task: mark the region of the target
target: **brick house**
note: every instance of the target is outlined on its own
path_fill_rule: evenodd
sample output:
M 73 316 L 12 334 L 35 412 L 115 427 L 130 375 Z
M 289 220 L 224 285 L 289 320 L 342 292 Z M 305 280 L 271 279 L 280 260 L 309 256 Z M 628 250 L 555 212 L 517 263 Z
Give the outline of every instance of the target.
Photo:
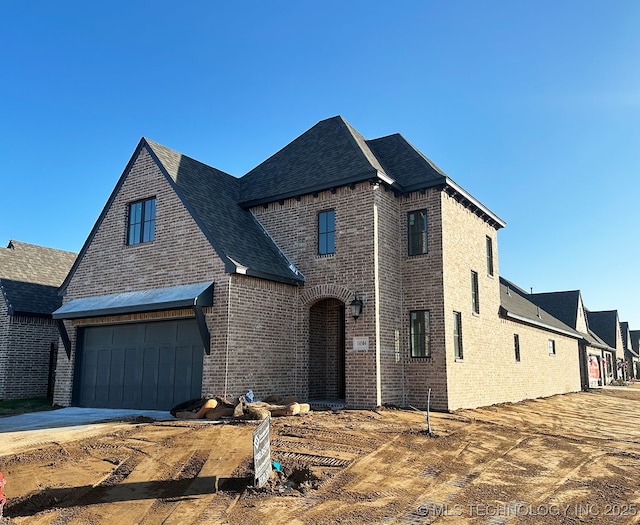
M 596 334 L 611 348 L 603 352 L 605 363 L 605 384 L 610 384 L 617 379 L 623 379 L 623 375 L 625 367 L 624 352 L 624 346 L 622 338 L 622 332 L 617 310 L 599 311 L 591 311 L 587 310 L 587 317 L 590 328 Z
M 631 349 L 636 355 L 640 356 L 640 330 L 630 330 L 629 334 L 631 341 Z M 635 374 L 634 376 L 636 380 L 640 380 L 640 359 L 635 365 Z
M 56 291 L 71 268 L 76 255 L 69 252 L 11 240 L 6 248 L 0 248 L 0 399 L 17 399 L 52 395 L 53 378 L 59 335 L 52 317 L 53 311 L 60 307 L 63 301 Z
M 234 396 L 252 389 L 258 398 L 270 394 L 294 394 L 303 399 L 342 399 L 350 407 L 372 407 L 386 403 L 424 406 L 429 388 L 434 409 L 455 409 L 579 390 L 578 333 L 547 314 L 543 322 L 527 297 L 509 295 L 498 274 L 497 232 L 505 223 L 445 174 L 399 134 L 367 141 L 340 116 L 321 121 L 239 179 L 144 138 L 140 141 L 62 287 L 65 303 L 53 316 L 59 321 L 66 352 L 59 355 L 55 402 L 65 405 L 162 408 L 202 394 Z M 522 351 L 516 360 L 514 340 L 521 339 Z

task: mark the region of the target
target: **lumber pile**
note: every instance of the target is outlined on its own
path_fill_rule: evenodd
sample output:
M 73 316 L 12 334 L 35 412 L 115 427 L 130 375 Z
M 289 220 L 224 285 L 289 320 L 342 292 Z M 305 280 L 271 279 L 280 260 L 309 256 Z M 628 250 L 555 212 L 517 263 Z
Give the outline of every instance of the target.
M 310 412 L 310 405 L 306 403 L 299 403 L 295 397 L 284 398 L 277 396 L 270 396 L 262 401 L 249 402 L 241 395 L 234 403 L 219 397 L 211 398 L 203 398 L 187 401 L 178 405 L 171 410 L 171 414 L 178 419 L 200 419 L 217 420 L 225 418 L 232 418 L 242 420 L 264 420 L 270 415 L 275 417 L 284 416 L 292 416 L 304 414 Z

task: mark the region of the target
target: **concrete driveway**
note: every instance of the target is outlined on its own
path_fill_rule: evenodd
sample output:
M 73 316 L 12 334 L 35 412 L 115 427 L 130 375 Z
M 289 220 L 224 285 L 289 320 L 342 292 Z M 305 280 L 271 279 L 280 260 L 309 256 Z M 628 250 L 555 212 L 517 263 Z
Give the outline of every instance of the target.
M 86 438 L 127 427 L 134 423 L 141 423 L 136 419 L 142 417 L 160 421 L 176 419 L 168 412 L 149 410 L 128 410 L 70 407 L 55 410 L 23 414 L 15 416 L 0 418 L 0 457 L 9 454 L 14 454 L 26 449 L 43 446 L 52 442 L 61 443 Z
M 69 407 L 55 410 L 29 413 L 0 418 L 0 433 L 75 426 L 111 421 L 130 420 L 139 417 L 146 417 L 156 420 L 169 420 L 174 419 L 168 411 L 107 409 L 93 408 Z

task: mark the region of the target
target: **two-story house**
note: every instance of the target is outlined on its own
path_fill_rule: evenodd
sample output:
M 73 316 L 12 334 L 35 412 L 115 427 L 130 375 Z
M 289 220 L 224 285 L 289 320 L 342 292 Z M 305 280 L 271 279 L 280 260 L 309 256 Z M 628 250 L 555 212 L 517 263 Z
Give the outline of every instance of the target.
M 543 322 L 534 304 L 524 297 L 510 295 L 499 277 L 497 232 L 506 223 L 456 183 L 399 134 L 367 140 L 339 116 L 323 120 L 239 179 L 143 138 L 114 189 L 62 287 L 65 303 L 55 314 L 67 352 L 60 354 L 55 402 L 65 405 L 162 408 L 202 394 L 234 396 L 252 389 L 258 398 L 270 394 L 294 394 L 303 399 L 343 400 L 350 407 L 372 407 L 386 403 L 424 406 L 429 388 L 434 409 L 455 409 L 580 390 L 577 333 L 548 314 Z

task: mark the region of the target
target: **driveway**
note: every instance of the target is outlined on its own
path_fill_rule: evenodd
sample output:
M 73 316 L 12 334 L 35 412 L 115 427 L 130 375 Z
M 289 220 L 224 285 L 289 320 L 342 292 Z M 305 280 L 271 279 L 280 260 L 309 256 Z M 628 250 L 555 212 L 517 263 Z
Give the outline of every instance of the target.
M 0 418 L 0 455 L 14 452 L 49 441 L 65 442 L 103 433 L 106 425 L 116 428 L 138 422 L 144 417 L 143 421 L 156 420 L 161 421 L 174 419 L 168 411 L 105 409 L 70 407 L 54 410 L 30 413 Z

